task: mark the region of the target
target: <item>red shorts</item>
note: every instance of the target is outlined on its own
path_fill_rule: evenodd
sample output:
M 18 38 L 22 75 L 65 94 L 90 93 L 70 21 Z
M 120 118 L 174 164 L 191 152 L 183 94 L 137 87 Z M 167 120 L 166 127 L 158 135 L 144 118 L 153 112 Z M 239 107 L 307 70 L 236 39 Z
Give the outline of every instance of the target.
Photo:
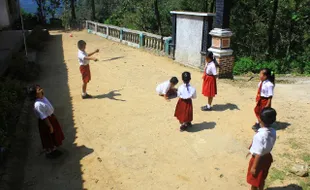
M 90 67 L 89 64 L 87 65 L 81 65 L 80 67 L 80 71 L 82 75 L 82 79 L 84 83 L 88 83 L 91 79 Z
M 179 121 L 181 123 L 191 122 L 193 119 L 193 112 L 192 99 L 182 99 L 180 98 L 177 103 L 175 111 L 175 115 L 174 115 Z
M 268 102 L 268 99 L 266 98 L 260 98 L 257 102 L 256 107 L 254 109 L 255 114 L 258 119 L 260 118 L 260 115 L 263 109 L 264 109 Z
M 216 80 L 215 76 L 205 75 L 204 77 L 202 89 L 202 94 L 207 97 L 215 97 L 215 96 L 217 93 L 217 89 Z
M 261 157 L 260 161 L 257 166 L 256 171 L 256 175 L 254 176 L 252 175 L 251 170 L 252 167 L 254 163 L 255 158 L 253 155 L 252 158 L 250 160 L 247 175 L 247 182 L 251 185 L 258 188 L 259 187 L 264 184 L 266 179 L 268 175 L 269 169 L 273 161 L 272 155 L 269 153 Z

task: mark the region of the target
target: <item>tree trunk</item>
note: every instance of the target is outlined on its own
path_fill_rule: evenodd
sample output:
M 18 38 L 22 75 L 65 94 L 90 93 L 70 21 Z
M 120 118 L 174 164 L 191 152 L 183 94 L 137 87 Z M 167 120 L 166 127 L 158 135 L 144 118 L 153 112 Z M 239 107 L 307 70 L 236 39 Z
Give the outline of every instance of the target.
M 208 0 L 205 0 L 205 7 L 204 11 L 207 12 L 208 12 Z
M 214 6 L 215 0 L 211 0 L 210 11 L 211 13 L 214 12 Z
M 273 4 L 273 8 L 272 15 L 269 21 L 268 32 L 268 47 L 267 51 L 268 53 L 267 58 L 270 58 L 271 54 L 272 56 L 273 50 L 273 34 L 275 22 L 277 14 L 278 6 L 278 0 L 274 0 Z
M 294 29 L 295 25 L 295 21 L 292 17 L 290 20 L 290 26 L 288 36 L 288 44 L 286 52 L 286 57 L 289 57 L 291 51 L 292 41 L 292 36 Z M 295 6 L 294 11 L 295 13 L 298 12 L 298 8 L 300 4 L 300 1 L 298 0 L 296 1 L 295 2 Z
M 91 0 L 92 16 L 92 21 L 95 21 L 96 18 L 95 13 L 95 0 Z
M 37 6 L 38 6 L 37 10 L 38 8 L 38 13 L 39 21 L 41 24 L 45 24 L 44 8 L 45 7 L 43 7 L 45 3 L 46 2 L 42 2 L 45 0 L 36 0 Z
M 162 31 L 161 24 L 160 15 L 158 7 L 158 0 L 154 0 L 155 15 L 156 17 L 157 22 L 158 30 L 159 35 L 162 35 Z
M 71 14 L 73 20 L 76 20 L 75 6 L 75 0 L 70 0 Z

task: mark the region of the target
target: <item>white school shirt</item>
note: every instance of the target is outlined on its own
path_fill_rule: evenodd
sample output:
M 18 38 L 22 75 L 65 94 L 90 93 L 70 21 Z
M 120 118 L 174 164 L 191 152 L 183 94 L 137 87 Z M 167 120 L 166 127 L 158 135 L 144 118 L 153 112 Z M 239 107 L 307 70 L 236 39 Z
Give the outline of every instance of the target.
M 84 51 L 78 50 L 78 60 L 80 65 L 88 65 L 89 64 L 89 60 L 87 60 L 84 58 L 88 56 L 88 54 Z
M 188 84 L 186 88 L 186 84 L 181 84 L 183 85 L 179 86 L 177 94 L 179 98 L 180 97 L 182 99 L 195 99 L 197 97 L 196 94 L 196 89 L 189 84 Z
M 206 63 L 206 70 L 205 71 L 207 75 L 215 75 L 213 76 L 217 75 L 217 72 L 215 64 L 212 60 L 210 63 Z
M 268 80 L 267 80 L 263 81 L 263 82 L 260 96 L 263 97 L 268 98 L 273 96 L 274 94 L 274 84 Z M 258 85 L 258 89 L 259 88 L 262 82 L 261 81 Z
M 156 92 L 160 95 L 165 95 L 168 91 L 169 90 L 171 85 L 170 80 L 169 80 L 167 81 L 166 81 L 160 84 L 156 87 Z
M 271 128 L 260 128 L 256 134 L 254 136 L 251 148 L 250 149 L 250 153 L 253 155 L 258 155 L 262 156 L 267 154 L 270 153 L 273 148 L 274 145 L 276 140 L 276 133 L 275 129 Z
M 46 97 L 41 98 L 43 99 L 36 99 L 34 106 L 35 113 L 37 117 L 43 120 L 44 119 L 45 119 L 50 116 L 54 113 L 54 109 L 50 102 L 49 101 Z

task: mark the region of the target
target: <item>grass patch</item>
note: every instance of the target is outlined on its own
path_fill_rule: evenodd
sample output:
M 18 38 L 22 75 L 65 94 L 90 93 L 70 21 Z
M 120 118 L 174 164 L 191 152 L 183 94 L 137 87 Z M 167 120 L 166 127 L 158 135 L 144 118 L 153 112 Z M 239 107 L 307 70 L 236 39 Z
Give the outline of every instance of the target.
M 279 156 L 281 157 L 289 159 L 292 159 L 292 155 L 288 153 L 284 153 Z
M 282 180 L 280 181 L 284 180 L 285 176 L 285 173 L 282 171 L 275 168 L 272 168 L 269 173 L 267 181 L 267 187 L 273 182 L 277 180 Z
M 310 190 L 310 179 L 304 181 L 300 181 L 299 183 L 299 186 L 301 186 L 303 190 Z
M 305 154 L 302 154 L 302 158 L 304 162 L 309 163 L 310 163 L 310 154 L 307 153 L 303 153 Z
M 303 146 L 301 143 L 296 141 L 296 139 L 289 139 L 289 141 L 288 142 L 291 148 L 296 150 L 297 149 L 301 149 Z

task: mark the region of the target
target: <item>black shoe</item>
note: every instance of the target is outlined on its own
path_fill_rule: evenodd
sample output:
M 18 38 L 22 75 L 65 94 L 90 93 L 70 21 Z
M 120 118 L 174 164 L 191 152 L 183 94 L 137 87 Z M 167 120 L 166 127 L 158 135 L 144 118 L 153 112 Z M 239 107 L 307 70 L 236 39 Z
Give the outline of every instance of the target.
M 87 94 L 83 96 L 82 94 L 82 99 L 88 99 L 93 98 L 91 95 Z
M 181 125 L 180 128 L 180 132 L 182 132 L 186 130 L 187 128 L 187 126 L 185 125 Z
M 209 108 L 206 106 L 202 106 L 201 109 L 203 111 L 212 111 L 211 107 Z
M 261 126 L 257 123 L 253 125 L 252 128 L 256 133 L 260 127 Z
M 188 124 L 187 122 L 187 127 L 192 127 L 192 123 L 190 121 Z

